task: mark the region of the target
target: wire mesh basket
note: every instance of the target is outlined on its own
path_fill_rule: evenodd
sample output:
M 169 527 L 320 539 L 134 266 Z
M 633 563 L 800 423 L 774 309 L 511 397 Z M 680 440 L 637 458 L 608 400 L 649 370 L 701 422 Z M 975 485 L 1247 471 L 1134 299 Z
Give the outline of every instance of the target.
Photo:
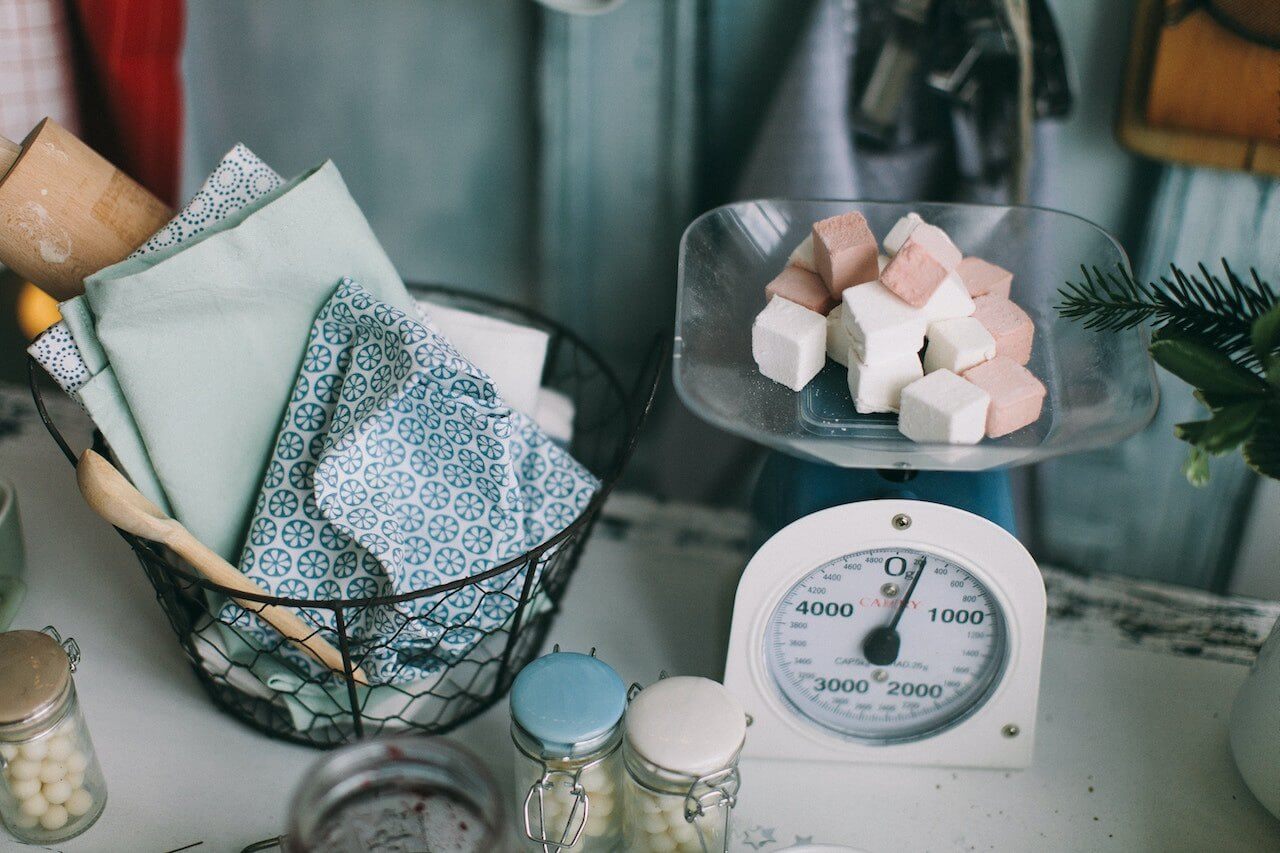
M 157 543 L 118 531 L 135 553 L 201 684 L 219 709 L 274 737 L 324 748 L 390 731 L 442 734 L 484 711 L 506 694 L 516 674 L 540 649 L 604 502 L 626 466 L 654 397 L 668 345 L 655 340 L 634 383 L 628 389 L 600 356 L 572 331 L 537 313 L 506 302 L 437 285 L 411 285 L 413 296 L 543 329 L 550 336 L 542 384 L 569 396 L 576 409 L 571 454 L 600 479 L 600 488 L 573 523 L 532 550 L 484 572 L 394 596 L 338 599 L 301 599 L 232 591 L 200 576 Z M 482 632 L 467 653 L 428 677 L 409 683 L 359 683 L 355 676 L 370 646 L 356 644 L 349 629 L 371 608 L 412 605 L 416 619 L 431 620 L 435 610 L 450 610 L 463 597 L 477 608 L 491 602 L 510 614 L 497 628 Z M 242 620 L 229 619 L 221 603 L 234 594 L 235 600 L 255 608 L 269 606 L 327 611 L 330 619 L 312 620 L 318 634 L 341 653 L 343 673 L 296 667 L 262 650 L 245 631 Z M 30 363 L 30 385 L 35 403 L 48 431 L 74 466 L 78 458 L 47 414 L 35 361 Z M 452 627 L 476 633 L 476 627 L 451 626 L 446 622 L 432 621 L 442 642 Z

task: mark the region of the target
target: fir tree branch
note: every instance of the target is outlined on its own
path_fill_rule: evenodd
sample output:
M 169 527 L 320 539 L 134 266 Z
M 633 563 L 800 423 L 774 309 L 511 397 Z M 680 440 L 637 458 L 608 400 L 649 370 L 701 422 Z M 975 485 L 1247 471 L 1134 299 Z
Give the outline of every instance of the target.
M 1083 282 L 1066 282 L 1060 291 L 1061 301 L 1057 307 L 1064 317 L 1082 320 L 1087 328 L 1114 331 L 1121 331 L 1148 322 L 1159 325 L 1161 334 L 1190 336 L 1216 349 L 1242 366 L 1258 372 L 1263 365 L 1251 346 L 1252 322 L 1280 302 L 1275 291 L 1252 269 L 1250 283 L 1242 280 L 1224 259 L 1222 263 L 1226 280 L 1213 274 L 1201 263 L 1198 268 L 1200 275 L 1190 274 L 1171 264 L 1171 275 L 1149 284 L 1138 282 L 1122 266 L 1114 273 L 1104 273 L 1096 267 L 1090 270 L 1082 266 Z

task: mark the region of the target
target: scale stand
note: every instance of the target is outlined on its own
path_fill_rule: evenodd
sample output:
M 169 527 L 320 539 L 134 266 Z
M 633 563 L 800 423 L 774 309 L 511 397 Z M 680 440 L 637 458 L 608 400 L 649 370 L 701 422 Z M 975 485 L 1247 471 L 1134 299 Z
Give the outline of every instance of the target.
M 745 757 L 999 768 L 1026 767 L 1032 758 L 1045 614 L 1044 586 L 1038 568 L 1016 536 L 1007 468 L 1118 442 L 1142 428 L 1155 413 L 1156 387 L 1142 332 L 1100 333 L 1060 319 L 1054 309 L 1057 287 L 1084 265 L 1128 269 L 1127 259 L 1115 240 L 1092 224 L 1069 214 L 1035 208 L 968 205 L 763 200 L 718 207 L 691 223 L 682 243 L 673 380 L 684 403 L 702 419 L 771 448 L 752 502 L 758 527 L 768 538 L 748 564 L 737 586 L 724 680 L 753 717 Z M 760 376 L 751 357 L 750 324 L 764 304 L 763 290 L 816 221 L 856 209 L 866 216 L 875 234 L 882 234 L 911 210 L 947 231 L 960 247 L 1014 272 L 1013 297 L 1037 324 L 1031 369 L 1049 389 L 1041 419 L 1014 434 L 972 446 L 915 444 L 897 432 L 895 415 L 858 415 L 849 396 L 844 369 L 831 362 L 799 395 Z
M 975 472 L 921 471 L 910 469 L 845 469 L 801 459 L 778 452 L 770 452 L 758 478 L 752 501 L 752 515 L 761 540 L 797 520 L 820 510 L 857 501 L 897 498 L 938 503 L 964 510 L 992 521 L 1013 535 L 1017 534 L 1009 472 L 999 470 Z

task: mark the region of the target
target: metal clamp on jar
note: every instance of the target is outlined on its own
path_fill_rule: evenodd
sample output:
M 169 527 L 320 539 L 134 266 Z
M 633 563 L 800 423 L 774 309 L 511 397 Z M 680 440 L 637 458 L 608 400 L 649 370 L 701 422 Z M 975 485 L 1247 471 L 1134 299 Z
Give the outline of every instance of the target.
M 699 851 L 717 853 L 728 850 L 730 819 L 740 785 L 738 758 L 746 737 L 747 717 L 741 705 L 723 685 L 702 677 L 668 677 L 636 693 L 627 711 L 623 752 L 627 779 L 628 849 L 654 851 Z
M 0 766 L 0 818 L 14 836 L 27 843 L 48 845 L 68 840 L 91 827 L 103 810 L 106 797 L 105 782 L 77 700 L 72 674 L 79 657 L 78 647 L 70 640 L 64 645 L 47 633 L 26 630 L 0 633 Z
M 517 750 L 516 771 L 517 810 L 522 816 L 523 835 L 528 849 L 548 852 L 566 850 L 599 853 L 621 849 L 623 823 L 621 804 L 618 800 L 621 777 L 619 750 L 622 735 L 619 723 L 626 708 L 626 687 L 615 671 L 592 655 L 559 651 L 530 662 L 517 676 L 511 690 L 512 738 Z

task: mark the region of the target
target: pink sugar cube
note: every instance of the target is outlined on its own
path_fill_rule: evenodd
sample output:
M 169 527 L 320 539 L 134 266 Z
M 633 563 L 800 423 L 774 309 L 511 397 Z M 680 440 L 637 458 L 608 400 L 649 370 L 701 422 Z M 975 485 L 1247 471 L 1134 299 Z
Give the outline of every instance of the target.
M 987 392 L 992 400 L 987 414 L 986 435 L 994 439 L 1009 434 L 1033 423 L 1039 418 L 1046 393 L 1046 387 L 1026 368 L 1007 357 L 999 357 L 971 368 L 962 374 L 963 378 Z
M 812 229 L 815 266 L 832 294 L 838 298 L 844 289 L 876 280 L 878 273 L 878 243 L 864 216 L 856 211 L 815 222 Z
M 970 256 L 963 259 L 956 268 L 956 272 L 962 280 L 972 298 L 992 294 L 1008 299 L 1010 293 L 1013 276 L 1011 272 L 977 257 Z
M 1030 317 L 1018 306 L 1006 298 L 989 293 L 974 300 L 975 310 L 972 316 L 984 326 L 996 341 L 996 355 L 1007 357 L 1022 366 L 1030 360 L 1034 334 L 1034 325 Z
M 920 308 L 926 304 L 946 279 L 948 271 L 923 244 L 914 242 L 909 237 L 902 249 L 895 255 L 880 275 L 880 282 L 901 299 L 913 307 Z
M 922 246 L 949 272 L 955 270 L 962 260 L 962 254 L 944 231 L 936 226 L 923 222 L 912 230 L 903 245 L 904 248 L 913 243 Z
M 766 298 L 780 297 L 800 305 L 810 310 L 824 315 L 830 312 L 840 301 L 830 293 L 820 276 L 797 266 L 788 266 L 765 288 Z

